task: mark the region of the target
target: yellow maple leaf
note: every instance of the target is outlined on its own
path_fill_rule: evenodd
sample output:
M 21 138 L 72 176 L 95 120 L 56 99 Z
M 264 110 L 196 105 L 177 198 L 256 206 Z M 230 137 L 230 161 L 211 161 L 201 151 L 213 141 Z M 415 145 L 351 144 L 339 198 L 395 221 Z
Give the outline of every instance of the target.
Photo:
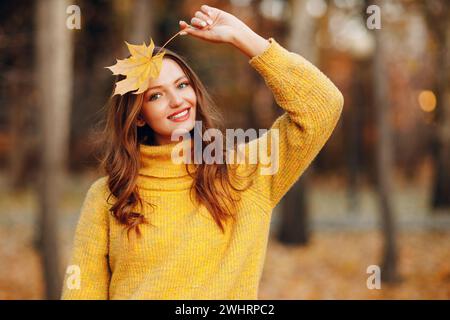
M 106 67 L 112 71 L 115 76 L 119 74 L 127 76 L 126 78 L 116 83 L 115 89 L 113 95 L 118 94 L 122 95 L 128 92 L 136 90 L 133 94 L 139 94 L 145 92 L 148 87 L 148 83 L 150 79 L 157 78 L 160 72 L 164 54 L 164 51 L 153 56 L 152 55 L 154 48 L 154 44 L 152 39 L 150 39 L 150 43 L 148 47 L 145 42 L 141 45 L 132 45 L 125 41 L 131 55 L 129 58 L 122 60 L 116 59 L 117 61 L 115 65 Z

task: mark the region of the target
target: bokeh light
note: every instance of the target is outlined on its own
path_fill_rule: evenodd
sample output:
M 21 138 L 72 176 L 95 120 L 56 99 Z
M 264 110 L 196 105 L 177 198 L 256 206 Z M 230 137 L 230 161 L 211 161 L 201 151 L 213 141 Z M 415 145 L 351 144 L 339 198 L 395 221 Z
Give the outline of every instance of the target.
M 428 90 L 424 90 L 422 91 L 421 91 L 418 97 L 419 104 L 421 109 L 425 112 L 431 112 L 435 110 L 437 102 L 437 100 L 435 95 L 432 91 Z

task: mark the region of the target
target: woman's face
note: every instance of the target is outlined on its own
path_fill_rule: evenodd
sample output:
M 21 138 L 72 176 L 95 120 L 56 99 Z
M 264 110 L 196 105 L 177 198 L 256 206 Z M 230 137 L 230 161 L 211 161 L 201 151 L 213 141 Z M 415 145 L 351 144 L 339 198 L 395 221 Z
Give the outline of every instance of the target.
M 197 101 L 195 91 L 191 84 L 189 79 L 179 65 L 173 60 L 168 58 L 164 58 L 162 63 L 159 78 L 149 80 L 149 88 L 144 94 L 144 99 L 137 125 L 140 126 L 149 125 L 155 133 L 156 144 L 160 145 L 170 143 L 172 132 L 176 129 L 182 129 L 190 132 L 194 127 L 195 123 L 196 105 Z

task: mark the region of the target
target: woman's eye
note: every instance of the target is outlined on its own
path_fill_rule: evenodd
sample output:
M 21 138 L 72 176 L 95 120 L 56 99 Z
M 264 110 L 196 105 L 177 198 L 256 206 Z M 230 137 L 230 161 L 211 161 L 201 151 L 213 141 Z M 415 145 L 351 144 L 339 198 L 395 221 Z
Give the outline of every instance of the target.
M 184 82 L 179 85 L 179 86 L 184 85 L 189 86 L 189 82 Z
M 149 101 L 153 101 L 157 99 L 154 98 L 158 96 L 156 95 L 160 95 L 160 93 L 156 93 L 154 94 L 149 97 Z M 183 88 L 184 88 L 190 85 L 190 83 L 188 82 L 184 82 L 182 83 L 181 83 L 177 86 L 179 87 L 183 85 L 185 85 L 185 87 L 180 87 Z
M 155 97 L 160 94 L 158 93 L 151 95 L 149 99 L 149 101 L 154 101 L 155 100 L 154 97 Z

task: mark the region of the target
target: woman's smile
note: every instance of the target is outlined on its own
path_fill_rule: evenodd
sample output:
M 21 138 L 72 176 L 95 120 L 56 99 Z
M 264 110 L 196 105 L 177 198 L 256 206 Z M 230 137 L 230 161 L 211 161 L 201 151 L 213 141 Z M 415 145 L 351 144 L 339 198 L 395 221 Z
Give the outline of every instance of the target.
M 190 111 L 191 107 L 188 107 L 172 114 L 168 117 L 167 118 L 172 121 L 177 122 L 181 122 L 187 120 L 190 116 Z

